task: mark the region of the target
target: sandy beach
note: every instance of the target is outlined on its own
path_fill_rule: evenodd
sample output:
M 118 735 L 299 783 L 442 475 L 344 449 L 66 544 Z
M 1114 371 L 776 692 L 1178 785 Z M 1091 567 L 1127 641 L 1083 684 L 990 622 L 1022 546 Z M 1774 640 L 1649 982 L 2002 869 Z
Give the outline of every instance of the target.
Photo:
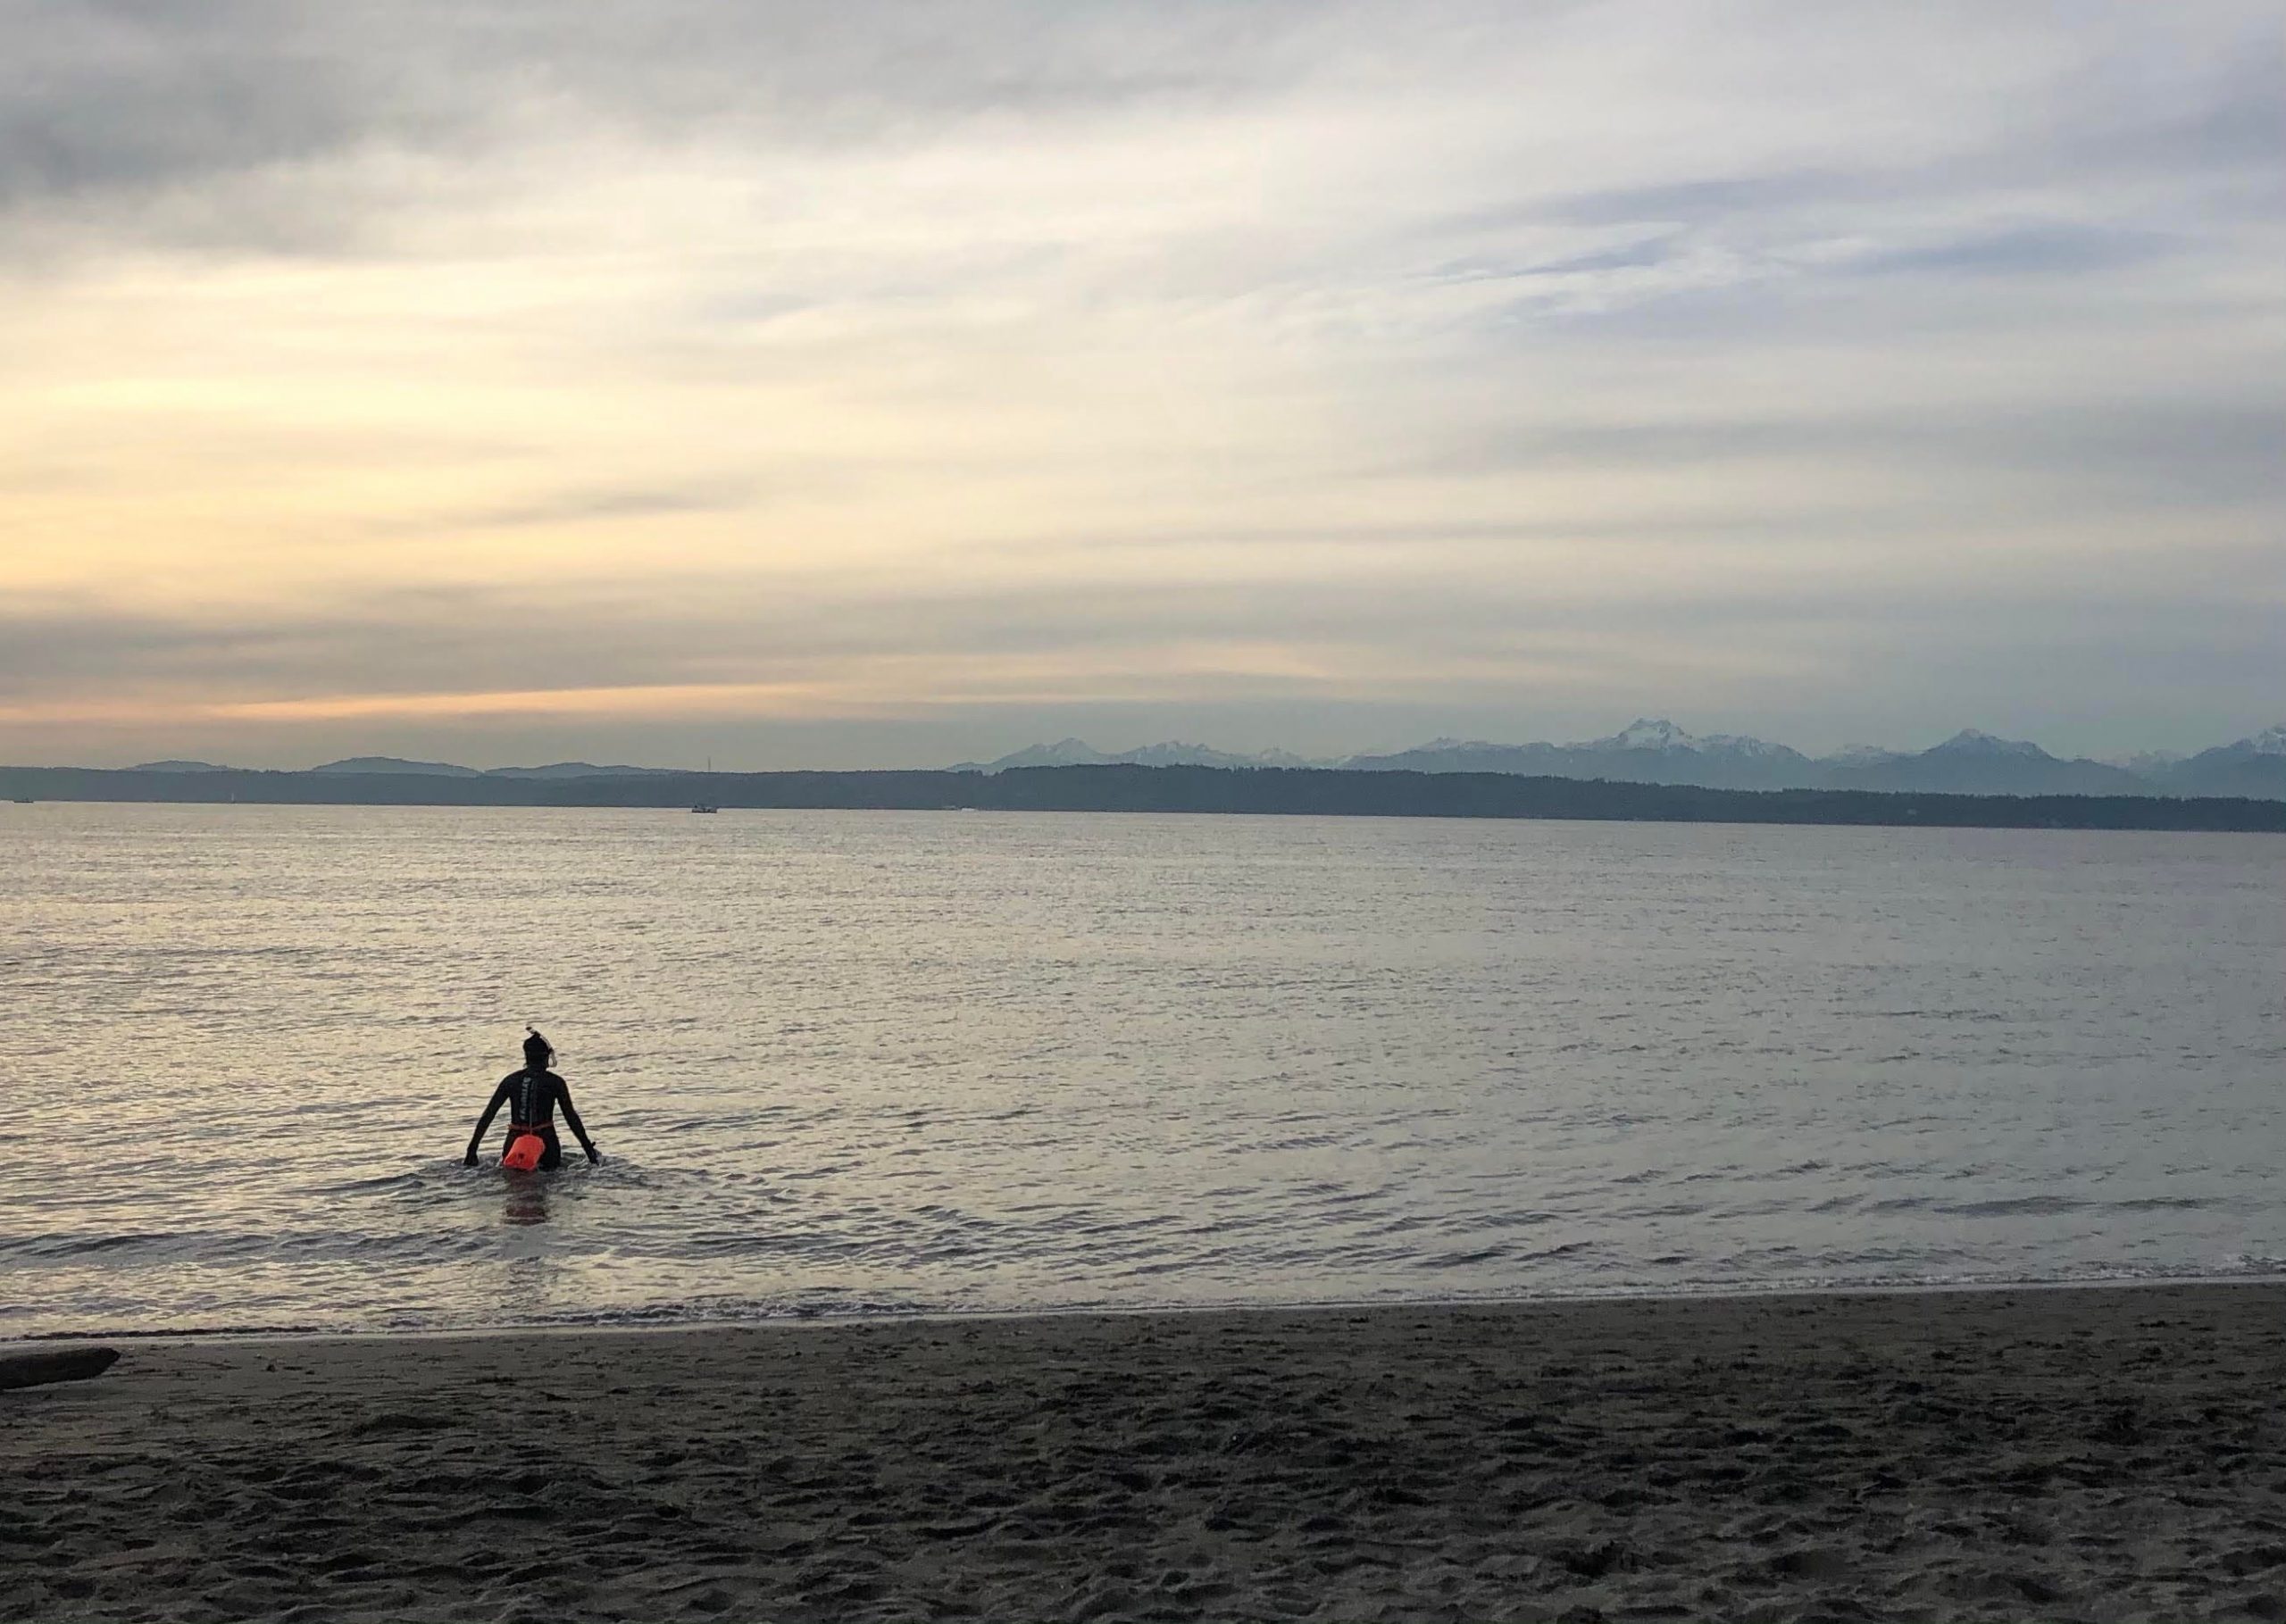
M 2286 1469 L 2277 1396 L 2286 1375 L 2286 1287 L 2206 1286 L 1476 1307 L 1169 1314 L 430 1337 L 129 1342 L 116 1368 L 94 1380 L 0 1394 L 0 1617 L 179 1619 L 997 1618 L 1649 1619 L 2286 1617 Z

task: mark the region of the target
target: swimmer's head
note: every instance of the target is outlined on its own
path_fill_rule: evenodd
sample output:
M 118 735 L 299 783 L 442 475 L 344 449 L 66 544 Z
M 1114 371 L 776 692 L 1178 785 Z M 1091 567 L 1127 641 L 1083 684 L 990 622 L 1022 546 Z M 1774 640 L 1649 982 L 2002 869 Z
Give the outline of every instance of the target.
M 552 1062 L 554 1052 L 551 1044 L 534 1028 L 530 1028 L 521 1045 L 527 1066 L 543 1070 Z

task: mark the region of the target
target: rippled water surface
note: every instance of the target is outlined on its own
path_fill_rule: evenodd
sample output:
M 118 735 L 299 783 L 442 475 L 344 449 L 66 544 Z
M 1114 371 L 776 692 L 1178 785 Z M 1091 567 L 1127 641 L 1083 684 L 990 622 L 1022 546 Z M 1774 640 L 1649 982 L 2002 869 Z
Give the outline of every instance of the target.
M 0 807 L 0 1335 L 195 1326 L 397 1326 L 1662 1290 L 1790 1284 L 2269 1272 L 2286 1268 L 2280 1084 L 2286 1079 L 2286 839 L 2223 836 L 1183 817 L 46 805 Z M 607 1162 L 533 1177 L 459 1165 L 471 1125 L 529 1020 L 545 1028 Z

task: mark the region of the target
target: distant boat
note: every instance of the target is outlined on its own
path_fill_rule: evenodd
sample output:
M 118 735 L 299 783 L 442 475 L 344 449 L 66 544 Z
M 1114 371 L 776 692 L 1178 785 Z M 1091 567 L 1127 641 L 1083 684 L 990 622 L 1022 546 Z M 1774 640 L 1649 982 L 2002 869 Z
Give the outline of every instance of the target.
M 713 814 L 719 812 L 719 807 L 706 804 L 695 804 L 689 809 L 692 813 L 702 814 Z

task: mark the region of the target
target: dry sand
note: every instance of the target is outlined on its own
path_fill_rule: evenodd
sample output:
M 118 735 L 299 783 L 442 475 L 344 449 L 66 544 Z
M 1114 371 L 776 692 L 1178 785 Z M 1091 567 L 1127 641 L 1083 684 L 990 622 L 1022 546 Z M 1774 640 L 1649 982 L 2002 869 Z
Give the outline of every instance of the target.
M 2286 1464 L 2277 1400 L 2286 1371 L 2286 1287 L 2245 1286 L 1464 1308 L 1089 1317 L 626 1333 L 141 1344 L 97 1380 L 0 1394 L 0 1618 L 574 1620 L 590 1618 L 2171 1619 L 2286 1616 Z

